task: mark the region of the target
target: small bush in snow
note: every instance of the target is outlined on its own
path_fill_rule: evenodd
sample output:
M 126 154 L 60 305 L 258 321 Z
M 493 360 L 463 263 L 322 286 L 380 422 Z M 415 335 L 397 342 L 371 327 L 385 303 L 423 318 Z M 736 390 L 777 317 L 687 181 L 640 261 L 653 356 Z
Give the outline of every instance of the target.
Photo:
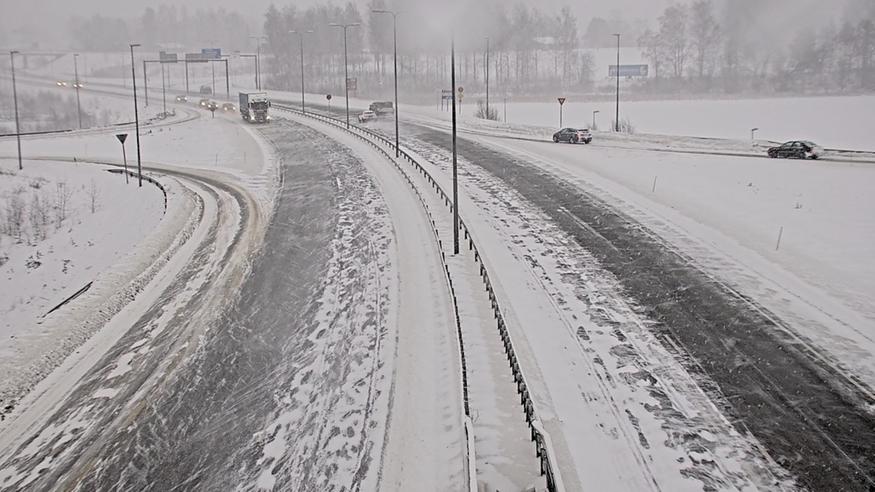
M 486 104 L 482 101 L 478 101 L 477 106 L 478 104 L 475 114 L 476 117 L 482 119 L 486 119 L 494 121 L 498 121 L 499 119 L 498 110 L 494 106 L 490 106 L 487 111 Z
M 619 125 L 619 129 L 618 129 L 620 133 L 633 134 L 635 133 L 635 128 L 630 119 L 626 118 L 621 118 Z M 612 123 L 612 128 L 617 130 L 616 119 Z
M 66 182 L 64 181 L 56 183 L 55 208 L 56 228 L 60 228 L 62 224 L 67 218 L 69 210 L 68 209 L 70 200 L 73 194 L 73 190 L 68 188 Z

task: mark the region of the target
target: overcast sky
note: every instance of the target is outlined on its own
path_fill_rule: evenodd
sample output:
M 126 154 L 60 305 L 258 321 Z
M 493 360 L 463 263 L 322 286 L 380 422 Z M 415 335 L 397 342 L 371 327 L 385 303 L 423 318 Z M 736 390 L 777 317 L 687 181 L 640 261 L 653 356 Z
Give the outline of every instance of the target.
M 306 6 L 314 2 L 310 0 L 286 1 L 262 0 L 188 0 L 181 2 L 162 0 L 33 0 L 28 1 L 16 0 L 0 0 L 2 17 L 22 19 L 23 16 L 33 16 L 33 12 L 48 13 L 67 16 L 76 13 L 87 16 L 95 13 L 116 16 L 139 15 L 148 6 L 156 7 L 161 4 L 174 4 L 178 7 L 186 6 L 191 10 L 211 7 L 237 11 L 252 16 L 261 16 L 271 3 L 281 6 L 292 4 L 300 6 Z M 623 12 L 634 12 L 634 17 L 645 17 L 654 16 L 673 1 L 669 0 L 539 0 L 533 3 L 542 6 L 555 6 L 568 5 L 574 7 L 579 17 L 602 16 L 611 16 L 614 11 Z M 357 0 L 360 5 L 367 4 L 366 0 Z M 345 4 L 346 0 L 333 2 L 337 4 Z M 398 1 L 403 4 L 403 0 Z

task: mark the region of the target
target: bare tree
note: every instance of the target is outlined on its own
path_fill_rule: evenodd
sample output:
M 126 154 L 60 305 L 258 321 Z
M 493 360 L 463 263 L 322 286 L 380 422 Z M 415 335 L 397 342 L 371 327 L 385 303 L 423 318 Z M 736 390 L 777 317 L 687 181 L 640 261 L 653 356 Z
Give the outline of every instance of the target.
M 6 219 L 4 228 L 7 235 L 14 238 L 17 242 L 21 242 L 24 230 L 25 220 L 25 203 L 21 196 L 23 192 L 23 187 L 16 190 L 7 198 L 5 210 L 5 217 Z
M 73 190 L 67 187 L 66 181 L 56 183 L 55 208 L 56 228 L 60 228 L 64 220 L 66 220 L 68 212 L 69 202 L 73 194 Z
M 672 69 L 672 75 L 677 79 L 683 78 L 689 47 L 687 33 L 688 15 L 688 8 L 684 5 L 673 5 L 666 8 L 659 20 L 659 31 L 658 35 L 666 49 L 669 64 Z
M 99 196 L 99 190 L 94 179 L 92 179 L 89 186 L 88 190 L 88 194 L 90 201 L 90 208 L 92 215 L 96 212 Z
M 697 72 L 699 78 L 704 78 L 706 71 L 706 64 L 709 58 L 714 57 L 720 41 L 720 28 L 713 14 L 713 6 L 711 0 L 698 0 L 692 4 L 690 11 L 690 31 L 691 45 L 696 57 Z
M 31 201 L 28 212 L 33 238 L 36 241 L 44 240 L 47 236 L 47 227 L 49 220 L 48 204 L 44 192 L 40 192 L 34 191 L 31 197 Z

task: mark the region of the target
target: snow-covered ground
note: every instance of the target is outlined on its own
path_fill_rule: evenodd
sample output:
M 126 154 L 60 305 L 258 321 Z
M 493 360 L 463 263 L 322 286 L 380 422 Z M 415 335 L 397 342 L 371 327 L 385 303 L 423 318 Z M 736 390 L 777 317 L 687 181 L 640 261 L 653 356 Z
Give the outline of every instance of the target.
M 870 131 L 875 111 L 875 96 L 801 97 L 745 99 L 638 101 L 621 101 L 620 120 L 628 119 L 638 133 L 749 140 L 752 128 L 759 128 L 755 135 L 757 139 L 776 141 L 799 140 L 810 140 L 828 148 L 875 151 L 875 138 Z M 610 129 L 615 113 L 615 103 L 608 101 L 580 101 L 569 98 L 563 108 L 563 126 L 589 127 L 592 123 L 594 110 L 600 112 L 595 116 L 598 127 L 603 130 Z M 507 123 L 559 128 L 559 103 L 514 103 L 511 99 L 507 104 Z M 499 95 L 489 102 L 498 110 L 500 118 L 504 120 L 504 101 Z M 463 115 L 473 115 L 475 104 L 464 104 Z
M 144 237 L 156 228 L 164 213 L 163 191 L 150 184 L 138 190 L 135 181 L 127 185 L 122 174 L 110 174 L 104 167 L 58 162 L 26 160 L 22 171 L 17 170 L 17 161 L 5 159 L 0 167 L 0 201 L 3 205 L 2 220 L 6 229 L 0 236 L 0 289 L 4 294 L 0 299 L 0 340 L 0 358 L 5 375 L 13 367 L 21 367 L 31 362 L 36 355 L 29 349 L 44 339 L 58 336 L 40 325 L 50 311 L 81 289 L 88 287 L 103 271 L 132 253 Z

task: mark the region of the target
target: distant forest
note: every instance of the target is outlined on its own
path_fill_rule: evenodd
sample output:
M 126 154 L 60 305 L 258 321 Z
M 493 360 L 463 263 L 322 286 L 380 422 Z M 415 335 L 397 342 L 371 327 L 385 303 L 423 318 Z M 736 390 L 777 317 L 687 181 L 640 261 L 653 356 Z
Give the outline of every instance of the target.
M 870 0 L 848 0 L 849 7 L 838 18 L 794 23 L 810 14 L 775 8 L 783 4 L 772 0 L 695 0 L 670 6 L 657 18 L 650 21 L 594 18 L 568 7 L 550 11 L 527 4 L 486 0 L 471 3 L 452 23 L 457 49 L 458 76 L 474 94 L 484 89 L 487 36 L 490 49 L 489 68 L 491 88 L 520 95 L 559 90 L 570 93 L 590 93 L 610 90 L 600 65 L 597 75 L 592 49 L 616 47 L 614 33 L 621 33 L 621 45 L 639 49 L 650 70 L 650 78 L 625 83 L 628 89 L 650 94 L 726 93 L 857 93 L 875 90 L 875 3 Z M 359 91 L 375 94 L 387 92 L 392 72 L 392 17 L 372 10 L 393 8 L 392 1 L 372 0 L 366 5 L 324 3 L 304 8 L 271 6 L 260 21 L 247 20 L 238 13 L 221 10 L 188 11 L 184 7 L 166 6 L 145 9 L 141 16 L 128 20 L 98 16 L 71 20 L 70 29 L 75 49 L 97 51 L 120 48 L 135 39 L 148 50 L 187 50 L 216 45 L 228 51 L 255 51 L 255 33 L 262 37 L 263 70 L 267 88 L 300 89 L 300 39 L 289 31 L 314 31 L 304 35 L 306 76 L 311 91 L 335 88 L 342 75 L 343 33 L 329 23 L 361 23 L 348 31 L 350 76 L 357 78 Z M 435 2 L 424 0 L 406 0 L 398 20 L 399 75 L 407 93 L 429 93 L 446 84 L 449 60 L 449 28 L 429 26 L 428 18 Z

